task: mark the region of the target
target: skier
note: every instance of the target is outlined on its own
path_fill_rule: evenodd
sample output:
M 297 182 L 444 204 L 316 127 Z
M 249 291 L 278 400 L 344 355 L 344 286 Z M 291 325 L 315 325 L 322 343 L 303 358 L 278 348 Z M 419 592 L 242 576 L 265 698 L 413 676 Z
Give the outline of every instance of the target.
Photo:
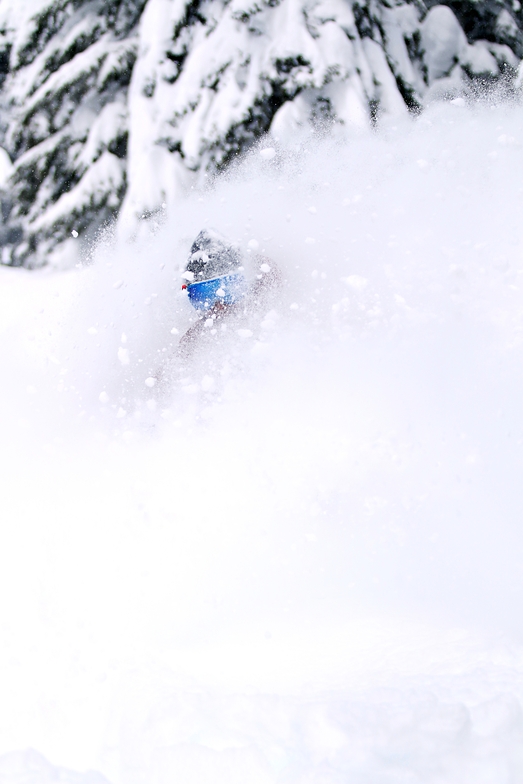
M 209 323 L 209 319 L 216 321 L 254 312 L 262 308 L 267 304 L 269 295 L 281 283 L 281 276 L 278 269 L 269 259 L 257 254 L 252 258 L 255 274 L 253 282 L 249 284 L 242 255 L 239 248 L 218 232 L 211 229 L 203 229 L 197 236 L 191 248 L 183 278 L 182 289 L 186 290 L 191 303 L 200 313 L 200 318 L 185 334 L 181 339 L 178 348 L 178 354 L 185 359 L 189 357 Z

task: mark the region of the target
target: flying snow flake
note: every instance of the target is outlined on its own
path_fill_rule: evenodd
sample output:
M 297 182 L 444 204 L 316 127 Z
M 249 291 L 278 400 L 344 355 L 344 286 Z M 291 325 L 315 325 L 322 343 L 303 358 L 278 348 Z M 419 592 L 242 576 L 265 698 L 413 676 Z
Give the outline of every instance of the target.
M 261 150 L 260 150 L 259 154 L 262 159 L 268 161 L 273 159 L 276 155 L 276 151 L 274 148 L 270 147 L 269 148 L 265 148 Z
M 238 331 L 237 329 L 237 334 L 242 338 L 244 339 L 252 337 L 253 333 L 251 330 L 247 329 L 239 329 Z
M 248 243 L 248 248 L 250 248 L 252 250 L 257 251 L 259 247 L 259 242 L 255 239 L 251 239 Z
M 145 381 L 145 385 L 150 388 L 154 387 L 156 384 L 156 379 L 153 377 L 148 377 Z
M 299 309 L 299 305 L 297 303 L 293 303 L 290 305 L 290 309 L 295 311 Z
M 307 541 L 311 543 L 315 543 L 317 541 L 317 537 L 315 534 L 311 533 L 305 533 L 304 536 Z
M 188 281 L 188 282 L 192 282 L 194 279 L 194 273 L 190 271 L 186 271 L 182 274 L 182 278 Z
M 121 343 L 125 344 L 127 341 L 127 337 L 125 333 L 122 333 L 121 338 Z
M 102 391 L 99 396 L 99 400 L 102 404 L 106 404 L 108 403 L 110 398 L 106 391 Z
M 74 230 L 72 230 L 71 234 L 73 238 L 77 238 L 79 235 L 78 231 Z
M 122 407 L 120 407 L 116 415 L 117 418 L 122 418 L 126 417 L 127 413 Z
M 124 282 L 123 280 L 118 280 L 113 284 L 113 288 L 116 289 L 117 289 L 121 288 Z
M 268 264 L 264 263 L 260 265 L 260 269 L 263 273 L 267 273 L 270 272 L 271 268 Z
M 267 330 L 271 330 L 275 328 L 278 316 L 275 310 L 271 310 L 273 311 L 268 312 L 265 317 L 261 324 L 262 329 Z
M 316 214 L 317 212 L 317 208 L 315 206 L 311 206 L 308 208 L 308 212 L 312 214 Z
M 481 459 L 478 453 L 474 452 L 470 452 L 466 457 L 465 462 L 468 465 L 477 465 L 480 461 Z
M 215 383 L 214 379 L 211 376 L 207 375 L 205 376 L 204 376 L 201 382 L 201 387 L 203 391 L 207 392 L 211 391 L 214 387 Z
M 225 295 L 225 291 L 224 289 L 220 287 L 216 292 L 216 295 L 223 298 Z
M 361 276 L 355 274 L 347 277 L 342 278 L 342 281 L 355 290 L 363 290 L 368 284 L 368 280 Z
M 173 327 L 170 331 L 171 334 L 175 335 L 179 334 L 179 330 L 175 327 Z
M 306 239 L 305 237 L 305 243 L 308 244 L 313 244 L 315 243 L 315 239 L 311 237 L 307 237 Z
M 90 327 L 89 329 L 88 327 L 87 333 L 91 335 L 96 335 L 98 334 L 98 330 L 94 327 Z
M 124 365 L 128 365 L 130 362 L 129 354 L 129 350 L 122 347 L 119 347 L 118 352 L 118 358 L 121 364 Z

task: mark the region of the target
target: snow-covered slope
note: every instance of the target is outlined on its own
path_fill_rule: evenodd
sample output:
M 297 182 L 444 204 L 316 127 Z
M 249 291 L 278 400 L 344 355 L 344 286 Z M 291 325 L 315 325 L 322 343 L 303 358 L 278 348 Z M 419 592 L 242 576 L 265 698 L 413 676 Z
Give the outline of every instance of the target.
M 111 784 L 338 784 L 342 783 L 520 784 L 523 774 L 522 494 L 523 446 L 523 242 L 522 223 L 523 109 L 517 106 L 463 105 L 458 102 L 433 105 L 417 119 L 397 119 L 377 132 L 270 158 L 256 154 L 214 189 L 185 199 L 152 240 L 100 245 L 91 265 L 65 272 L 0 268 L 0 642 L 0 781 L 4 784 L 102 784 L 100 775 L 70 772 L 96 770 Z M 193 314 L 180 285 L 180 272 L 191 241 L 204 222 L 239 240 L 246 254 L 257 246 L 277 263 L 286 282 L 266 310 L 246 316 L 242 328 L 221 332 L 188 364 L 172 355 Z M 146 382 L 162 366 L 166 383 L 162 390 Z
M 366 0 L 287 0 L 262 2 L 245 0 L 110 0 L 62 0 L 30 2 L 2 0 L 0 7 L 3 143 L 16 166 L 4 199 L 3 261 L 17 264 L 69 263 L 103 223 L 119 213 L 122 236 L 133 236 L 142 218 L 152 215 L 210 174 L 222 170 L 268 131 L 283 145 L 296 145 L 310 127 L 342 133 L 353 126 L 365 127 L 382 117 L 418 110 L 437 93 L 455 94 L 470 86 L 471 77 L 490 82 L 517 67 L 522 53 L 520 0 L 469 0 L 438 5 L 417 2 Z

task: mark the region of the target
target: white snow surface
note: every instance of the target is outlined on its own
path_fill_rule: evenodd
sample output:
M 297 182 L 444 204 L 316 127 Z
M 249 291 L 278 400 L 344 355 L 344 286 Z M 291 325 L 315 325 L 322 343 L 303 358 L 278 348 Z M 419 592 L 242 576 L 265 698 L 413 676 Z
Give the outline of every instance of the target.
M 1 451 L 0 646 L 0 781 L 4 784 L 55 782 L 130 784 L 245 784 L 411 784 L 498 784 L 523 780 L 522 502 L 520 489 L 523 442 L 523 365 L 522 106 L 456 103 L 434 104 L 419 119 L 395 119 L 376 132 L 356 130 L 348 142 L 323 142 L 263 159 L 256 151 L 237 171 L 176 205 L 154 234 L 128 245 L 106 236 L 88 265 L 62 273 L 0 268 Z M 213 226 L 241 244 L 247 270 L 254 247 L 282 272 L 282 287 L 261 312 L 246 314 L 228 330 L 208 329 L 192 359 L 181 361 L 172 352 L 195 316 L 181 288 L 181 271 L 192 241 L 202 226 Z

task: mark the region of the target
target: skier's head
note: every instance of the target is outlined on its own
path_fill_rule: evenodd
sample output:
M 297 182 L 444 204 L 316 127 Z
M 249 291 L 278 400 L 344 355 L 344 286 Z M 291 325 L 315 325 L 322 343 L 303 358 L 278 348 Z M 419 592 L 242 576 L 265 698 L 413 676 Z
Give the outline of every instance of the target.
M 198 235 L 193 243 L 186 266 L 186 270 L 194 275 L 193 281 L 194 283 L 230 273 L 237 272 L 241 264 L 241 254 L 237 247 L 218 232 L 212 229 L 204 229 Z
M 191 303 L 197 310 L 208 310 L 219 303 L 227 305 L 233 304 L 241 299 L 245 293 L 246 287 L 243 271 L 241 254 L 238 248 L 215 230 L 209 229 L 204 229 L 198 235 L 191 248 L 184 275 L 185 282 L 182 288 L 187 289 Z

